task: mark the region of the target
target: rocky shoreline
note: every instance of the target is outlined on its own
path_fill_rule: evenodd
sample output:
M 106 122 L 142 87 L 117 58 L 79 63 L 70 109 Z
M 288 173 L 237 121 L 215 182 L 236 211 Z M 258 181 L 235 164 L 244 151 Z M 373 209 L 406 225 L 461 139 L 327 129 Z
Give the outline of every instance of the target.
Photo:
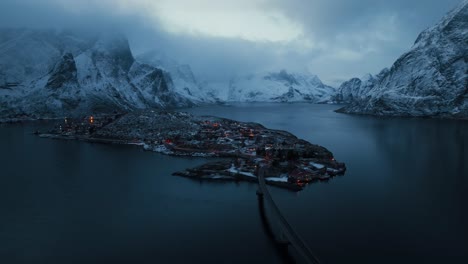
M 40 137 L 53 139 L 76 140 L 94 143 L 113 144 L 125 144 L 140 145 L 147 151 L 152 151 L 168 155 L 202 157 L 214 157 L 227 158 L 222 161 L 210 162 L 198 167 L 176 172 L 173 175 L 199 180 L 214 181 L 243 181 L 256 182 L 258 170 L 260 166 L 266 169 L 265 179 L 268 184 L 295 191 L 300 191 L 306 184 L 318 181 L 326 181 L 337 175 L 343 175 L 346 170 L 345 165 L 335 160 L 332 153 L 325 148 L 300 139 L 288 132 L 284 131 L 268 129 L 257 123 L 249 123 L 209 116 L 194 116 L 187 113 L 158 110 L 149 110 L 103 117 L 88 116 L 78 119 L 70 119 L 66 118 L 51 130 L 44 133 L 36 132 Z

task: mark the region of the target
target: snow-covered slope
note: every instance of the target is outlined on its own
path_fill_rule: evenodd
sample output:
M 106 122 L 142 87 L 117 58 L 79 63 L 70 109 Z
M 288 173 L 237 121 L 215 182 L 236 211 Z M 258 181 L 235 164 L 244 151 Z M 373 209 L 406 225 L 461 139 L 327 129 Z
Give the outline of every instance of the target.
M 389 70 L 386 68 L 375 76 L 370 74 L 367 74 L 361 78 L 353 78 L 347 81 L 343 82 L 337 90 L 335 96 L 334 94 L 331 101 L 338 103 L 350 103 L 358 100 L 362 100 L 366 99 L 367 95 L 370 91 Z
M 335 92 L 335 89 L 322 83 L 320 79 L 316 75 L 289 73 L 282 69 L 280 72 L 267 73 L 261 74 L 255 74 L 239 78 L 233 78 L 230 83 L 228 93 L 226 100 L 236 102 L 291 102 L 308 101 L 316 103 L 328 101 Z
M 190 100 L 174 92 L 172 84 L 162 70 L 142 63 L 136 62 L 133 57 L 126 38 L 118 34 L 102 34 L 98 36 L 87 36 L 64 32 L 20 29 L 1 29 L 0 37 L 0 118 L 18 118 L 51 117 L 80 114 L 94 112 L 108 112 L 151 107 L 166 107 L 187 106 L 191 104 Z
M 218 101 L 211 91 L 202 86 L 194 75 L 190 66 L 186 64 L 180 64 L 166 55 L 154 50 L 137 56 L 137 60 L 158 68 L 162 69 L 170 75 L 170 78 L 174 86 L 174 91 L 183 96 L 195 102 L 204 103 L 212 103 Z
M 362 87 L 357 80 L 351 81 L 342 85 L 341 94 L 343 100 L 352 102 L 342 110 L 343 112 L 382 115 L 417 116 L 434 116 L 468 118 L 468 1 L 465 0 L 455 9 L 448 14 L 438 23 L 420 34 L 411 50 L 400 57 L 388 71 L 384 71 L 381 75 L 367 91 L 361 92 Z

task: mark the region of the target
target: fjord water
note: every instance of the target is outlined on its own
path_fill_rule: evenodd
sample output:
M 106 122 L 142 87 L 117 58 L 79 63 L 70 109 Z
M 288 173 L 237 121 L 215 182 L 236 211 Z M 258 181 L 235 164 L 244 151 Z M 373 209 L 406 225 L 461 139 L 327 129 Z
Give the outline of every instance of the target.
M 30 134 L 34 130 L 47 128 L 51 123 L 29 123 L 0 126 L 0 133 L 0 211 L 0 263 L 182 263 L 282 263 L 263 227 L 258 208 L 255 183 L 203 183 L 173 176 L 171 172 L 204 163 L 205 159 L 172 157 L 141 151 L 139 147 L 91 144 L 80 142 L 41 139 Z M 348 170 L 345 176 L 337 177 L 326 183 L 314 183 L 298 194 L 271 187 L 272 195 L 285 216 L 323 263 L 468 263 L 468 122 L 452 120 L 384 118 L 345 115 L 332 112 L 337 106 L 301 104 L 251 104 L 231 106 L 209 106 L 185 110 L 197 114 L 218 116 L 261 123 L 270 128 L 288 130 L 299 137 L 328 148 L 337 159 L 346 163 Z

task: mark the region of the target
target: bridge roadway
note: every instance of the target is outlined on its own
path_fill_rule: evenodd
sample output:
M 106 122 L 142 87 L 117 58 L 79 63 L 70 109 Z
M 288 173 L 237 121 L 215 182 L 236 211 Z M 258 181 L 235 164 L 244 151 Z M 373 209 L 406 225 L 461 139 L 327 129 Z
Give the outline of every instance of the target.
M 311 263 L 316 264 L 321 262 L 315 256 L 298 234 L 294 231 L 277 206 L 267 188 L 264 176 L 265 176 L 265 167 L 261 166 L 258 171 L 259 195 L 264 197 L 271 206 L 274 216 L 276 216 L 280 223 L 283 234 L 287 240 L 286 242 L 296 250 L 304 259 L 307 263 Z

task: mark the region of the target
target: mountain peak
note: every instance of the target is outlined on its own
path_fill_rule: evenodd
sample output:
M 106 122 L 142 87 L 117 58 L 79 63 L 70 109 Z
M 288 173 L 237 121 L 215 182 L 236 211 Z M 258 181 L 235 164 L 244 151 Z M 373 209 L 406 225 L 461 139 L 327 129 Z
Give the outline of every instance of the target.
M 102 55 L 112 57 L 114 61 L 115 65 L 121 66 L 124 70 L 128 72 L 135 60 L 131 51 L 128 40 L 124 35 L 117 33 L 102 33 L 99 37 L 95 43 L 93 49 L 93 51 Z
M 229 90 L 228 101 L 241 102 L 292 102 L 299 101 L 322 102 L 328 101 L 334 92 L 334 88 L 324 85 L 316 75 L 310 74 L 289 73 L 285 68 L 276 72 L 266 72 L 246 75 L 248 76 L 233 78 L 230 83 Z
M 158 68 L 135 62 L 126 37 L 121 34 L 111 34 L 107 33 L 92 36 L 76 34 L 70 31 L 64 32 L 37 30 L 29 29 L 30 30 L 0 30 L 0 90 L 1 94 L 0 101 L 2 117 L 11 117 L 17 115 L 51 117 L 67 115 L 79 115 L 92 112 L 98 113 L 152 107 L 172 107 L 193 105 L 190 100 L 174 92 L 169 76 Z
M 421 33 L 411 49 L 397 59 L 390 69 L 384 69 L 376 77 L 375 81 L 363 84 L 357 89 L 353 90 L 351 103 L 343 111 L 353 113 L 359 113 L 379 115 L 424 116 L 459 117 L 468 119 L 468 62 L 465 58 L 468 58 L 468 1 L 466 0 L 441 19 L 437 24 Z
M 467 36 L 468 32 L 466 28 L 468 28 L 468 0 L 464 0 L 464 1 L 451 11 L 447 14 L 437 23 L 433 26 L 427 29 L 420 33 L 415 42 L 415 46 L 419 45 L 423 45 L 430 44 L 434 37 L 441 35 L 449 36 L 454 34 L 458 35 Z M 461 29 L 465 29 L 459 32 L 457 32 Z
M 137 56 L 137 60 L 152 66 L 163 69 L 167 75 L 170 75 L 171 82 L 175 92 L 195 102 L 204 103 L 211 102 L 215 102 L 217 99 L 207 87 L 200 85 L 190 66 L 186 64 L 180 64 L 175 60 L 169 56 L 157 50 L 151 50 Z

